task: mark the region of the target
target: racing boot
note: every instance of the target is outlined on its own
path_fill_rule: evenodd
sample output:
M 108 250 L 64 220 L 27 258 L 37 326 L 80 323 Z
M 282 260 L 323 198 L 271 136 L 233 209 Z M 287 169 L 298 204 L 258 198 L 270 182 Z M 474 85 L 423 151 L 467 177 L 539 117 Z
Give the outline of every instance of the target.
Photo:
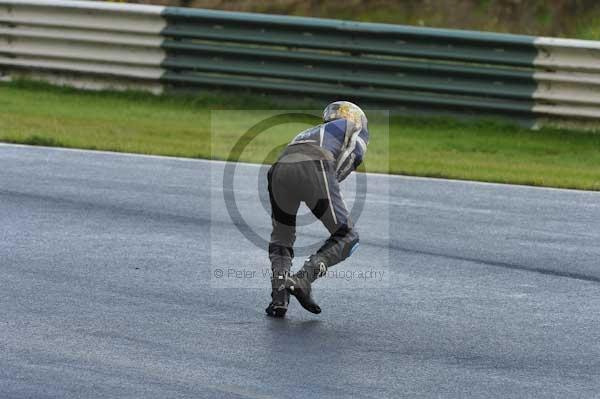
M 288 271 L 281 270 L 279 271 L 273 271 L 272 280 L 271 278 L 272 291 L 271 293 L 272 301 L 265 310 L 270 317 L 281 318 L 285 316 L 289 302 L 289 294 L 285 286 L 286 279 L 289 275 Z
M 319 255 L 315 254 L 310 256 L 310 258 L 306 260 L 301 270 L 292 276 L 288 276 L 285 281 L 285 289 L 298 300 L 302 307 L 311 312 L 317 314 L 321 313 L 321 309 L 317 303 L 314 300 L 311 294 L 312 290 L 311 285 L 318 277 L 324 276 L 327 270 L 327 266 L 323 260 Z

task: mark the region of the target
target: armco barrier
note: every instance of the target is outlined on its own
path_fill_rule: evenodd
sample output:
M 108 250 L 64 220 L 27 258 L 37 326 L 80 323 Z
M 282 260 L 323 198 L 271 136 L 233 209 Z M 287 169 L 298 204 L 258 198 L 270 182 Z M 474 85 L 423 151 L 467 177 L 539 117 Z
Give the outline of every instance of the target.
M 158 92 L 165 88 L 218 86 L 294 93 L 332 99 L 345 98 L 399 105 L 428 110 L 450 110 L 501 114 L 534 120 L 541 118 L 568 118 L 600 120 L 600 42 L 353 22 L 333 20 L 181 8 L 64 0 L 0 0 L 0 71 L 7 73 L 31 73 L 86 85 L 138 87 Z

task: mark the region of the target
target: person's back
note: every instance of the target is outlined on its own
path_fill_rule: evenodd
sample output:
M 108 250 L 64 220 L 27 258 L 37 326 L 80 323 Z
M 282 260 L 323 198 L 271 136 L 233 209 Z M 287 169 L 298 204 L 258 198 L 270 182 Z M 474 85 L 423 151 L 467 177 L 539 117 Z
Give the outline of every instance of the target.
M 313 157 L 317 159 L 333 158 L 336 164 L 336 179 L 341 182 L 354 170 L 359 166 L 366 152 L 369 136 L 366 116 L 358 107 L 351 103 L 340 101 L 329 105 L 325 110 L 323 115 L 324 123 L 301 132 L 292 140 L 282 157 L 290 153 L 304 153 L 308 157 Z M 310 144 L 317 147 L 322 151 L 294 147 L 301 144 Z
M 325 110 L 323 116 L 324 123 L 297 134 L 268 172 L 268 184 L 272 210 L 273 229 L 269 250 L 273 273 L 272 286 L 272 301 L 266 311 L 270 316 L 281 317 L 286 313 L 290 294 L 295 295 L 304 308 L 314 313 L 320 313 L 320 309 L 311 296 L 311 283 L 330 267 L 351 255 L 358 245 L 358 235 L 353 227 L 338 184 L 360 165 L 366 152 L 369 137 L 366 116 L 358 106 L 348 102 L 342 101 L 330 104 Z M 289 275 L 292 261 L 297 211 L 301 202 L 305 202 L 312 212 L 327 228 L 331 235 L 322 247 L 306 261 L 302 269 L 293 276 Z

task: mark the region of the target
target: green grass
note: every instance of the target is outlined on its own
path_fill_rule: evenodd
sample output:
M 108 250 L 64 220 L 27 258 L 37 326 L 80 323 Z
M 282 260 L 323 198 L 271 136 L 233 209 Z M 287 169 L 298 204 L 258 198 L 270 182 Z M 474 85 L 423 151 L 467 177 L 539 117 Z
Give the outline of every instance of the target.
M 588 40 L 600 40 L 600 15 L 590 16 L 584 21 L 577 23 L 575 28 L 576 30 L 574 33 L 575 37 Z
M 35 145 L 56 146 L 198 158 L 227 159 L 233 146 L 248 128 L 271 113 L 267 112 L 244 110 L 250 108 L 267 110 L 281 108 L 281 102 L 265 97 L 211 93 L 197 97 L 160 97 L 139 93 L 83 92 L 52 87 L 44 84 L 18 82 L 0 85 L 0 141 Z M 463 122 L 439 118 L 412 118 L 392 115 L 388 123 L 384 117 L 373 115 L 370 122 L 372 137 L 366 164 L 367 171 L 568 188 L 600 190 L 600 133 L 551 129 L 531 130 L 491 121 Z M 299 122 L 270 128 L 250 142 L 239 160 L 253 162 L 272 162 L 279 148 L 307 125 Z M 315 103 L 305 102 L 298 105 L 300 109 L 312 108 Z M 211 134 L 211 109 L 216 110 L 213 114 Z

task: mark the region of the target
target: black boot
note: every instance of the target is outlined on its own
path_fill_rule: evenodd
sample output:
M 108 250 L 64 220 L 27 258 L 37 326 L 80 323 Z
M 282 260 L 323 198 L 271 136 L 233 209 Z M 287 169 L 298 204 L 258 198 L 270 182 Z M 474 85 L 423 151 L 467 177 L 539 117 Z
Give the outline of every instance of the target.
M 267 314 L 272 317 L 281 318 L 285 316 L 289 301 L 289 294 L 286 289 L 285 284 L 285 280 L 289 273 L 290 272 L 281 271 L 283 272 L 273 272 L 273 276 L 271 280 L 272 288 L 271 296 L 272 300 L 271 302 L 265 310 Z
M 317 303 L 314 300 L 311 294 L 312 290 L 311 285 L 317 278 L 325 275 L 327 268 L 322 259 L 317 255 L 313 255 L 308 259 L 306 261 L 302 269 L 292 276 L 287 277 L 285 287 L 290 294 L 295 296 L 301 305 L 303 307 L 310 312 L 317 314 L 321 313 L 321 309 Z

